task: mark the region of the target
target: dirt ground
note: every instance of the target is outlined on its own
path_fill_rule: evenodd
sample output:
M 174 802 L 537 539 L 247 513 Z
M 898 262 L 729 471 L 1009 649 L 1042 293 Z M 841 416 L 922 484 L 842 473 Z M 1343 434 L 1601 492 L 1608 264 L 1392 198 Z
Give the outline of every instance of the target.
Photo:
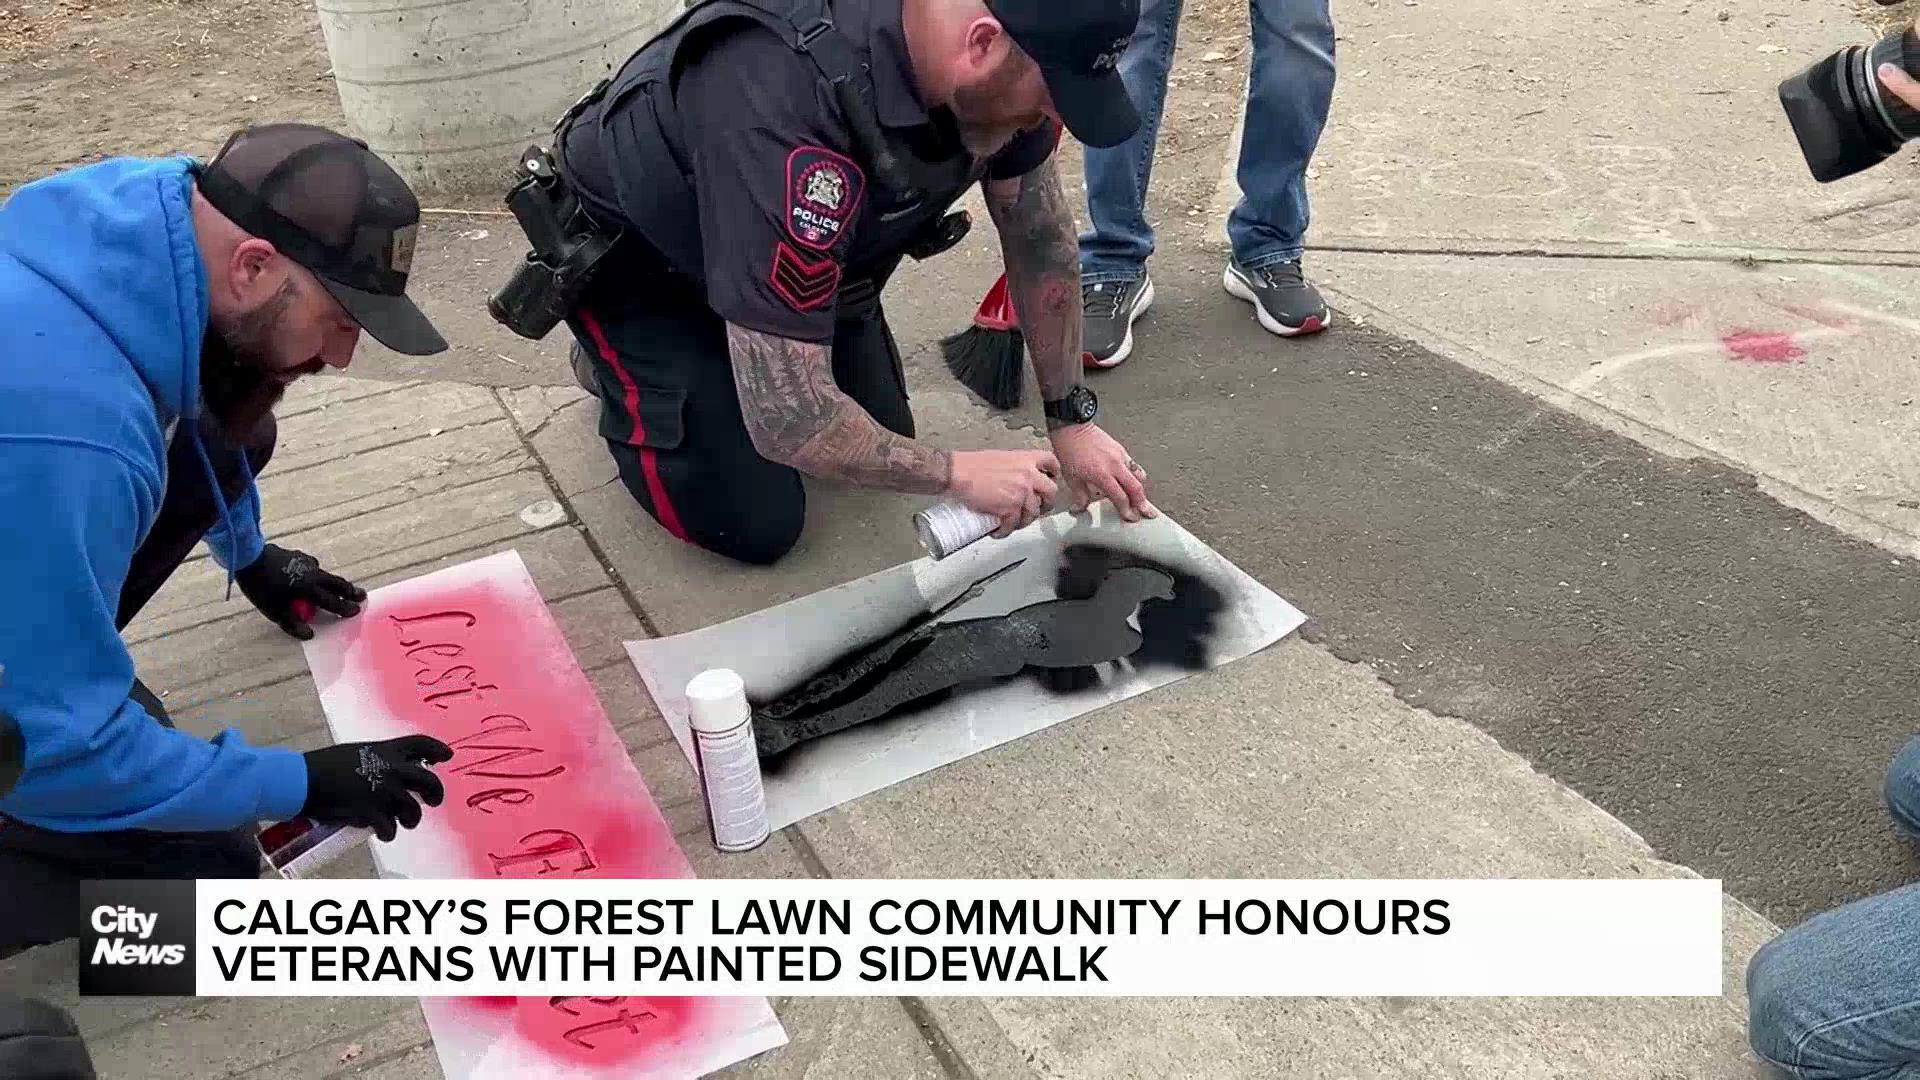
M 118 154 L 212 153 L 230 131 L 250 122 L 287 119 L 337 124 L 343 122 L 312 0 L 0 0 L 0 127 L 8 150 L 0 162 L 0 193 L 60 168 Z
M 9 150 L 0 162 L 0 194 L 56 169 L 117 154 L 211 153 L 229 131 L 250 122 L 291 119 L 340 125 L 343 119 L 312 0 L 0 0 L 0 129 Z M 1245 63 L 1245 0 L 1193 0 L 1188 4 L 1161 151 L 1163 167 L 1231 132 Z M 1155 192 L 1182 213 L 1185 191 Z M 1182 170 L 1165 168 L 1170 180 Z

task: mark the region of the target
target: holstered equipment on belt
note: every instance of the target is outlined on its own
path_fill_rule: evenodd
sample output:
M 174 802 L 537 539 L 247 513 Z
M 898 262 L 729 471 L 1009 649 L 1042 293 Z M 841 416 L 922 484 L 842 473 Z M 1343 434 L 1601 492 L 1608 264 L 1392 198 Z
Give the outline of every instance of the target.
M 577 195 L 561 180 L 549 151 L 534 145 L 523 152 L 517 170 L 517 180 L 505 199 L 532 248 L 501 290 L 488 298 L 488 310 L 495 320 L 522 337 L 540 341 L 575 308 L 595 270 L 620 237 L 601 230 L 586 213 Z

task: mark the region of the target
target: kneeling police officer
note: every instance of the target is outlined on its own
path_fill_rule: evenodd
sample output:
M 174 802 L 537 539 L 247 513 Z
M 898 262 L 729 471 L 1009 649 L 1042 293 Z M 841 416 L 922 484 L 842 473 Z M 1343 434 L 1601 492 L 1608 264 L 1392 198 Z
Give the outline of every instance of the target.
M 575 335 L 577 374 L 603 401 L 600 429 L 629 492 L 672 535 L 741 562 L 771 564 L 798 541 L 806 510 L 801 475 L 895 491 L 946 496 L 1001 519 L 1001 534 L 1031 523 L 1062 494 L 1075 510 L 1104 497 L 1130 522 L 1153 514 L 1143 471 L 1097 423 L 1094 394 L 1078 382 L 1082 353 L 1076 235 L 1054 162 L 1061 126 L 1090 146 L 1124 143 L 1140 124 L 1115 67 L 1138 21 L 1138 0 L 832 0 L 701 0 L 562 117 L 550 148 L 530 148 L 509 199 L 534 251 L 490 306 L 499 321 L 537 339 L 564 319 Z M 904 257 L 924 258 L 957 244 L 969 222 L 949 208 L 975 183 L 982 183 L 1044 401 L 1051 450 L 948 450 L 917 441 L 899 353 L 881 309 L 880 290 Z

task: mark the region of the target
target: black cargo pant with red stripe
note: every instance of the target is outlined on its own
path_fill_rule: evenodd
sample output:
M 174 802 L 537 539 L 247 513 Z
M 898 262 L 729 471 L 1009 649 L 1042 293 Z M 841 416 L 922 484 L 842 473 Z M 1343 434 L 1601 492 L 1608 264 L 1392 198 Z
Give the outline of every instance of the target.
M 760 456 L 746 429 L 733 376 L 725 325 L 692 282 L 652 266 L 633 271 L 624 263 L 603 269 L 568 323 L 592 364 L 593 389 L 602 402 L 599 430 L 618 466 L 620 479 L 642 508 L 673 536 L 739 562 L 770 566 L 792 549 L 803 530 L 807 500 L 799 472 Z M 850 313 L 844 303 L 831 348 L 836 384 L 886 429 L 911 439 L 915 431 L 899 351 L 876 297 Z

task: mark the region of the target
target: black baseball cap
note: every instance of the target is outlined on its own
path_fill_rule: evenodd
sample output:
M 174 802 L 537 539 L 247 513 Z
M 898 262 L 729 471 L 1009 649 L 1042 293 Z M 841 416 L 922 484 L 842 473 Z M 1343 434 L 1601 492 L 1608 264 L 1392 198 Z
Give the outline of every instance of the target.
M 427 355 L 446 350 L 447 342 L 405 293 L 421 214 L 417 200 L 407 183 L 363 142 L 320 126 L 273 123 L 237 131 L 198 175 L 198 189 L 210 204 L 251 235 L 265 240 L 311 272 L 365 330 L 384 345 L 404 354 Z
M 986 6 L 1018 46 L 1036 62 L 1066 129 L 1080 142 L 1098 148 L 1117 146 L 1132 137 L 1140 127 L 1140 117 L 1118 73 L 1118 63 L 1136 29 L 1140 16 L 1140 0 L 986 0 Z

